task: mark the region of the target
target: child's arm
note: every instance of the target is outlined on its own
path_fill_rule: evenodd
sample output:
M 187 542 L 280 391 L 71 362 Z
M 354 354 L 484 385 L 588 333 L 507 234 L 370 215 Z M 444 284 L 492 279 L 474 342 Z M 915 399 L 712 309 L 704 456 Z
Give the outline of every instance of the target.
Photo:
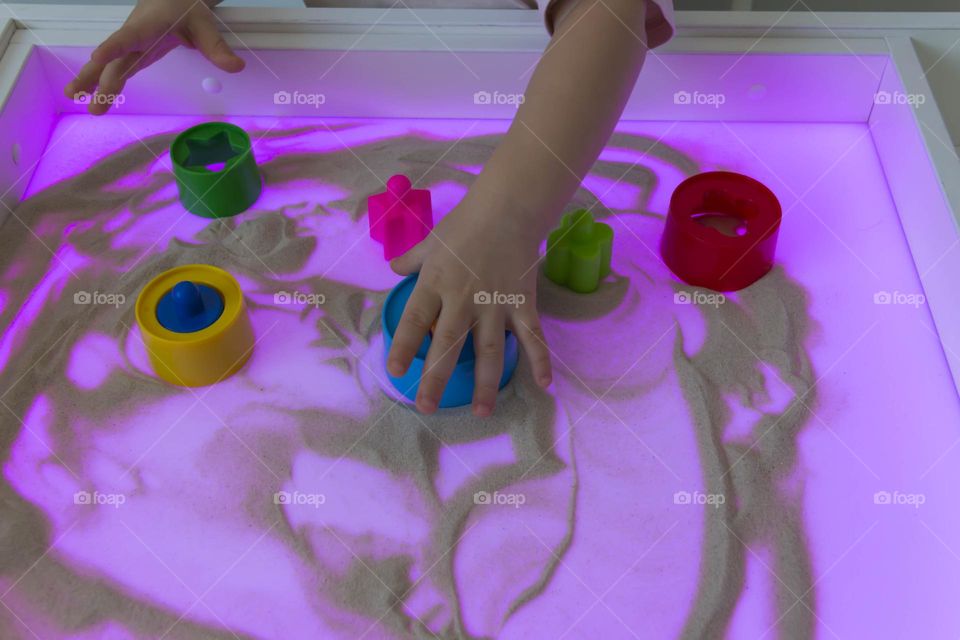
M 527 88 L 525 99 L 508 132 L 461 203 L 438 224 L 433 234 L 392 264 L 399 273 L 420 272 L 420 278 L 396 332 L 387 365 L 393 375 L 403 375 L 428 329 L 439 315 L 417 400 L 420 411 L 434 412 L 467 333 L 472 327 L 477 355 L 474 413 L 487 416 L 494 407 L 503 358 L 504 326 L 515 332 L 530 362 L 537 382 L 546 387 L 551 381 L 550 359 L 536 311 L 535 298 L 539 246 L 608 140 L 637 79 L 647 51 L 645 36 L 646 1 L 640 0 L 579 0 L 557 20 L 555 33 Z M 526 302 L 518 307 L 474 304 L 474 294 L 482 291 L 524 294 Z
M 77 77 L 65 87 L 65 94 L 70 98 L 80 92 L 97 93 L 112 98 L 119 94 L 130 77 L 153 63 L 181 44 L 198 50 L 211 62 L 223 71 L 238 72 L 244 68 L 244 61 L 235 54 L 219 33 L 216 20 L 211 10 L 221 0 L 140 0 L 122 27 L 94 50 L 88 63 L 82 68 Z M 88 109 L 92 114 L 100 115 L 106 112 L 113 103 L 112 99 L 90 101 Z
M 612 133 L 643 65 L 647 51 L 645 29 L 646 2 L 642 0 L 577 0 L 570 13 L 559 18 L 553 38 L 531 79 L 521 106 L 510 130 L 485 167 L 472 190 L 511 194 L 513 205 L 525 202 L 523 209 L 531 212 L 529 221 L 542 239 L 554 227 L 561 211 L 576 191 L 582 178 L 592 166 Z

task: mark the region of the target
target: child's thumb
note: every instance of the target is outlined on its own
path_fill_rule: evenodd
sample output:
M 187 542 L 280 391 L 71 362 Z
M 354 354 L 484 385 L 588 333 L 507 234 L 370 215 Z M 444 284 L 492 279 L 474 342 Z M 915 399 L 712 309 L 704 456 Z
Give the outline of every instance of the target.
M 393 271 L 399 275 L 408 275 L 419 271 L 423 263 L 426 253 L 427 238 L 416 245 L 402 255 L 395 258 L 390 261 L 390 266 Z

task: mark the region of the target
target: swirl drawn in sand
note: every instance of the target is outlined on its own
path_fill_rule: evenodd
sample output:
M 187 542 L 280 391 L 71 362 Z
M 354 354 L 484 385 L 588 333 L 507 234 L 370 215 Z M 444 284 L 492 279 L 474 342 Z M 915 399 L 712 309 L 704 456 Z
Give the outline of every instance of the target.
M 585 528 L 597 526 L 583 501 L 594 481 L 591 433 L 592 417 L 572 428 L 576 408 L 621 373 L 572 357 L 558 401 L 537 390 L 523 364 L 491 421 L 474 420 L 465 409 L 426 419 L 393 402 L 380 391 L 378 313 L 390 279 L 381 268 L 338 259 L 365 231 L 364 198 L 381 187 L 355 157 L 383 177 L 398 169 L 421 175 L 451 199 L 466 189 L 499 138 L 496 132 L 477 134 L 450 149 L 450 139 L 397 127 L 342 123 L 333 128 L 308 125 L 259 133 L 268 198 L 248 214 L 222 222 L 180 217 L 174 186 L 161 158 L 173 134 L 136 141 L 30 196 L 16 211 L 55 255 L 43 251 L 19 224 L 8 219 L 0 236 L 4 295 L 0 388 L 7 389 L 0 455 L 5 460 L 0 522 L 1 636 L 28 637 L 27 626 L 42 637 L 244 638 L 343 637 L 514 637 L 569 571 Z M 752 355 L 729 337 L 725 324 L 799 394 L 809 391 L 810 370 L 802 345 L 807 333 L 802 291 L 778 272 L 728 306 L 704 312 L 708 338 L 694 356 L 684 356 L 683 339 L 626 378 L 610 397 L 620 405 L 653 395 L 676 367 L 693 415 L 705 485 L 739 497 L 706 521 L 704 549 L 725 549 L 723 554 L 700 553 L 701 574 L 684 637 L 718 637 L 728 625 L 743 582 L 745 556 L 738 540 L 770 544 L 789 589 L 802 594 L 810 585 L 797 495 L 788 499 L 781 485 L 793 469 L 795 438 L 806 416 L 801 410 L 768 413 L 755 427 L 756 446 L 722 439 L 730 393 L 762 407 L 763 383 Z M 141 286 L 158 271 L 187 262 L 217 263 L 242 279 L 260 342 L 255 357 L 241 375 L 198 393 L 169 388 L 150 377 L 135 336 L 132 303 Z M 691 159 L 652 137 L 618 133 L 610 144 L 648 156 L 635 163 L 601 160 L 592 173 L 639 187 L 637 200 L 612 210 L 602 204 L 604 193 L 580 189 L 574 203 L 618 220 L 649 241 L 658 226 L 648 198 L 659 186 L 656 162 L 688 175 L 698 169 Z M 542 307 L 553 330 L 639 311 L 670 321 L 671 305 L 651 304 L 650 290 L 671 288 L 661 266 L 640 251 L 621 263 L 617 279 L 574 313 L 560 292 L 542 288 Z M 809 608 L 793 608 L 787 594 L 777 594 L 782 636 L 812 637 Z M 85 508 L 72 502 L 75 490 L 122 494 L 123 508 Z M 293 289 L 325 294 L 323 307 L 278 307 L 272 296 Z M 278 491 L 323 492 L 323 509 L 275 505 Z M 475 503 L 477 492 L 525 495 L 524 509 L 490 508 Z M 123 295 L 127 303 L 116 306 L 74 304 L 80 290 Z M 695 594 L 679 588 L 673 597 L 684 603 Z M 575 354 L 574 342 L 554 349 Z M 351 139 L 350 152 L 336 142 Z

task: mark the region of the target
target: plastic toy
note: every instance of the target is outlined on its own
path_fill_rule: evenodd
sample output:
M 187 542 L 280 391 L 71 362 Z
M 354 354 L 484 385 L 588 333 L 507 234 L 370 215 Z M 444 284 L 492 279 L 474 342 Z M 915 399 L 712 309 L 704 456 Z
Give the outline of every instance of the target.
M 146 285 L 137 298 L 135 313 L 152 367 L 159 377 L 173 384 L 185 386 L 206 386 L 228 377 L 243 367 L 253 350 L 254 337 L 239 285 L 231 275 L 222 269 L 208 265 L 183 265 L 161 273 Z
M 192 127 L 181 133 L 174 139 L 170 150 L 174 173 L 178 186 L 180 200 L 185 209 L 197 215 L 210 218 L 229 217 L 245 211 L 255 202 L 261 193 L 262 184 L 248 134 L 236 125 L 220 122 L 209 122 Z
M 763 184 L 746 176 L 729 172 L 708 172 L 691 177 L 679 185 L 673 194 L 660 246 L 661 254 L 666 265 L 681 279 L 688 284 L 726 292 L 740 290 L 756 282 L 772 268 L 782 213 L 781 206 L 776 196 Z M 705 215 L 718 215 L 736 218 L 743 221 L 736 236 L 726 235 L 717 229 L 703 225 L 696 219 Z
M 474 370 L 476 362 L 471 333 L 466 339 L 453 372 L 441 397 L 438 407 L 445 408 L 467 405 L 472 402 L 474 387 Z M 388 295 L 385 301 L 381 316 L 384 339 L 384 362 L 392 344 L 394 333 L 417 280 L 417 274 L 404 278 Z M 431 342 L 431 336 L 427 335 L 424 339 L 416 355 L 406 373 L 398 378 L 387 373 L 387 377 L 404 398 L 414 401 L 425 366 L 425 361 Z M 499 387 L 503 388 L 510 380 L 517 365 L 519 354 L 516 337 L 510 332 L 505 333 L 504 367 Z
M 387 191 L 368 197 L 368 216 L 371 237 L 383 245 L 384 259 L 390 260 L 404 253 L 428 236 L 433 227 L 433 221 L 431 197 L 429 190 L 421 189 L 413 189 L 409 179 L 402 175 L 394 175 L 387 181 Z
M 159 300 L 156 311 L 157 319 L 164 328 L 179 333 L 187 333 L 199 331 L 211 325 L 223 314 L 224 302 L 217 291 L 208 286 L 189 281 L 181 281 Z
M 563 216 L 560 226 L 548 235 L 544 273 L 551 281 L 579 293 L 591 293 L 599 287 L 599 283 L 609 274 L 612 251 L 613 231 L 611 227 L 603 223 L 596 222 L 589 211 L 581 209 Z

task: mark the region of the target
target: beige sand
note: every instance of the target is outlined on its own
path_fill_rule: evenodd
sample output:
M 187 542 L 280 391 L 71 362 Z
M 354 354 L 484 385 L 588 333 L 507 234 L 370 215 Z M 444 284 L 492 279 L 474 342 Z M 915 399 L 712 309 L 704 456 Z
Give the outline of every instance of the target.
M 344 279 L 329 256 L 364 229 L 363 198 L 380 186 L 345 151 L 317 153 L 293 144 L 329 135 L 324 127 L 307 126 L 268 133 L 264 145 L 295 146 L 262 166 L 269 191 L 321 176 L 350 195 L 318 204 L 294 191 L 231 221 L 197 222 L 192 237 L 171 239 L 149 220 L 178 214 L 169 174 L 157 166 L 170 134 L 131 144 L 81 173 L 38 192 L 16 213 L 59 258 L 52 257 L 20 222 L 8 218 L 0 234 L 0 259 L 5 293 L 2 456 L 7 465 L 0 489 L 0 591 L 8 608 L 0 609 L 0 638 L 61 638 L 443 637 L 557 637 L 577 624 L 574 637 L 660 637 L 715 638 L 723 636 L 745 587 L 747 545 L 765 548 L 782 583 L 771 596 L 778 638 L 812 638 L 814 596 L 796 487 L 789 486 L 796 467 L 796 436 L 809 416 L 803 406 L 769 410 L 768 390 L 779 379 L 811 406 L 813 373 L 802 346 L 810 331 L 803 291 L 779 270 L 720 307 L 674 307 L 667 272 L 638 243 L 655 246 L 659 219 L 640 201 L 620 234 L 615 277 L 597 294 L 584 299 L 542 282 L 541 302 L 551 343 L 559 356 L 554 396 L 537 390 L 523 364 L 491 420 L 475 420 L 465 408 L 425 418 L 388 399 L 379 389 L 379 312 L 387 282 L 380 271 L 365 282 Z M 160 269 L 191 262 L 217 263 L 243 280 L 261 343 L 250 366 L 203 400 L 223 421 L 198 415 L 193 394 L 160 384 L 138 366 L 132 303 L 141 286 Z M 415 175 L 429 168 L 448 144 L 410 133 L 353 149 L 380 176 L 401 168 Z M 600 593 L 648 547 L 658 562 L 623 579 L 629 605 L 616 608 L 624 623 L 577 617 L 592 598 L 565 589 L 573 574 Z M 194 600 L 176 582 L 187 583 L 196 597 L 221 574 L 205 561 L 224 547 L 260 565 L 250 586 L 231 573 L 218 588 L 227 595 L 184 611 Z M 456 167 L 483 163 L 497 136 L 479 135 L 462 143 L 430 173 L 429 182 L 468 184 L 471 175 Z M 72 358 L 93 332 L 104 335 L 102 362 L 118 361 L 87 389 L 69 376 Z M 639 151 L 688 175 L 697 163 L 654 139 L 620 133 L 611 144 Z M 270 500 L 275 491 L 321 484 L 328 503 L 313 513 L 285 509 Z M 76 487 L 122 491 L 128 502 L 117 510 L 80 511 L 69 499 Z M 323 311 L 274 308 L 272 294 L 294 288 L 326 294 Z M 677 489 L 695 489 L 727 497 L 722 508 L 676 508 L 669 499 Z M 73 303 L 75 290 L 121 293 L 128 301 L 117 308 Z M 739 438 L 729 437 L 732 401 L 761 414 Z M 524 495 L 522 509 L 477 506 L 476 492 Z M 656 168 L 637 166 L 625 178 L 648 193 L 657 185 Z M 705 338 L 692 355 L 683 328 L 691 321 L 705 326 Z M 618 180 L 629 166 L 601 161 L 595 174 Z M 169 439 L 167 413 L 187 416 Z M 597 196 L 582 189 L 576 204 L 594 205 Z M 186 552 L 165 544 L 182 535 Z M 805 595 L 804 606 L 794 606 L 791 592 Z M 654 335 L 631 339 L 640 325 Z M 597 335 L 612 349 L 597 351 Z

